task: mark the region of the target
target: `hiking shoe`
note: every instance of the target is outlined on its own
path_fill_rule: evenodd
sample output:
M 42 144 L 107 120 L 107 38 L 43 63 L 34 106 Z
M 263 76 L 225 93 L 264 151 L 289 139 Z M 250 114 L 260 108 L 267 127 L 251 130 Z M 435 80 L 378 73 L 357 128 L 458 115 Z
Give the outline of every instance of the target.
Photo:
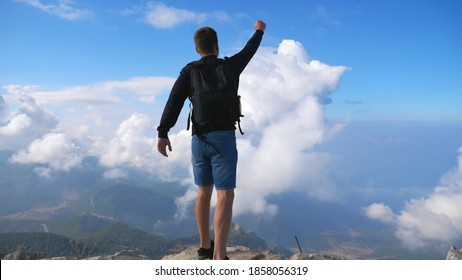
M 197 259 L 200 260 L 213 259 L 214 246 L 214 242 L 215 241 L 211 240 L 211 247 L 208 249 L 202 248 L 202 247 L 198 249 L 197 253 L 198 253 Z

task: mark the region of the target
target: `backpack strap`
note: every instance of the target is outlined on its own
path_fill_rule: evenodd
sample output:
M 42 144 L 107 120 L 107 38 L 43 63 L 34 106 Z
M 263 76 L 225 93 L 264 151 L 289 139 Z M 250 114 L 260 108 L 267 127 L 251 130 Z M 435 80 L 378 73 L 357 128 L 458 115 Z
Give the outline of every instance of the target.
M 242 129 L 240 124 L 240 120 L 237 121 L 237 122 L 239 130 L 242 136 L 243 134 L 244 136 L 244 133 Z
M 187 122 L 187 130 L 189 130 L 191 122 L 193 122 L 192 113 L 192 105 L 191 96 L 194 90 L 192 78 L 190 83 L 191 89 L 191 95 L 188 96 L 189 102 L 190 100 L 189 106 L 190 110 L 189 111 Z M 195 61 L 187 64 L 193 66 L 190 68 L 194 68 L 197 65 L 206 63 L 203 61 L 197 60 L 199 61 Z
M 190 98 L 189 96 L 190 101 L 189 106 L 190 110 L 188 115 L 187 124 L 187 130 L 189 130 L 191 121 L 192 121 L 192 103 Z

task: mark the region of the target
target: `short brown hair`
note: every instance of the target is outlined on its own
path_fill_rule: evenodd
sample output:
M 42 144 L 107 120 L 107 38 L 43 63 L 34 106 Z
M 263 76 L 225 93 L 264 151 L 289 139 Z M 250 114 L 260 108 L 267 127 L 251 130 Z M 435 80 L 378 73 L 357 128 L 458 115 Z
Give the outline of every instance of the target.
M 210 27 L 202 27 L 195 32 L 194 37 L 194 41 L 196 48 L 196 50 L 200 53 L 204 54 L 209 53 L 213 53 L 215 49 L 215 47 L 218 43 L 218 40 L 216 31 Z

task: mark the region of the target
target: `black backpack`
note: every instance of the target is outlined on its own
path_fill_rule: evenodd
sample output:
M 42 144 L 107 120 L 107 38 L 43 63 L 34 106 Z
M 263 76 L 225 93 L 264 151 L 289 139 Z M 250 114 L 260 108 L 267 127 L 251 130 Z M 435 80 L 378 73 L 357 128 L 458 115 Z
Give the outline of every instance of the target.
M 219 59 L 209 64 L 203 61 L 193 63 L 191 70 L 191 95 L 189 98 L 193 107 L 192 122 L 195 127 L 205 128 L 209 130 L 237 123 L 241 134 L 243 134 L 240 124 L 241 110 L 240 97 L 238 94 L 238 85 L 235 77 L 225 60 Z M 188 130 L 191 119 L 191 111 L 188 117 Z

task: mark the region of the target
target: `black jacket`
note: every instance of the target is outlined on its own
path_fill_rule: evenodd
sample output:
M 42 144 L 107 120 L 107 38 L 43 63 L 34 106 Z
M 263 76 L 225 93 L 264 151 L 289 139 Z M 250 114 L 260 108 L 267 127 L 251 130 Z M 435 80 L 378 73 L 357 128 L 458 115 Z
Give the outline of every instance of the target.
M 160 123 L 157 129 L 159 138 L 168 138 L 168 132 L 176 123 L 185 101 L 191 94 L 191 71 L 192 63 L 188 63 L 180 72 L 180 74 L 173 86 L 170 95 L 163 112 Z M 225 59 L 235 75 L 237 83 L 239 84 L 239 77 L 256 52 L 262 39 L 263 31 L 257 30 L 247 43 L 245 47 L 238 53 L 230 57 L 225 57 Z M 222 127 L 216 130 L 236 130 L 234 123 L 230 126 Z M 216 56 L 212 55 L 201 58 L 201 60 L 217 60 Z M 196 129 L 194 125 L 192 130 L 193 136 L 196 132 Z M 201 133 L 210 132 L 208 131 L 201 131 Z

